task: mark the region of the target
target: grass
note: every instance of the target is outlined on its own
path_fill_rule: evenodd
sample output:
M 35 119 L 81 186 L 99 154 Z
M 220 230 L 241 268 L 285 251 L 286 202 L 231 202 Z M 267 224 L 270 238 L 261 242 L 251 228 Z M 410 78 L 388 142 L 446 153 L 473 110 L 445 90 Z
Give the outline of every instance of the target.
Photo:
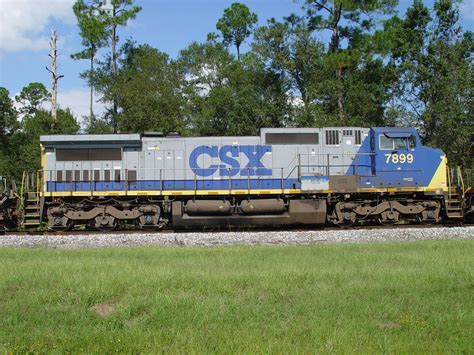
M 151 248 L 80 250 L 22 249 L 0 249 L 0 352 L 157 352 L 305 352 L 440 352 L 471 353 L 474 347 L 473 260 L 474 240 L 339 245 L 319 245 L 292 247 L 275 246 L 204 248 Z

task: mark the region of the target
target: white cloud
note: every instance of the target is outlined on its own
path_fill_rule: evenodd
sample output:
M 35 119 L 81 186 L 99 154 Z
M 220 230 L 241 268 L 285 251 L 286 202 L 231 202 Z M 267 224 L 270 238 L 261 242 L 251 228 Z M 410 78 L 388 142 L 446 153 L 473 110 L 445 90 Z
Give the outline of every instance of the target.
M 474 1 L 470 0 L 465 0 L 461 3 L 460 7 L 461 17 L 466 20 L 474 20 Z
M 49 47 L 48 41 L 50 35 L 48 26 L 52 20 L 56 20 L 70 24 L 74 24 L 75 20 L 72 8 L 74 0 L 0 0 L 0 51 L 11 52 L 25 50 L 42 50 Z
M 73 113 L 78 121 L 81 122 L 84 116 L 89 116 L 90 95 L 90 91 L 86 88 L 74 89 L 63 91 L 58 91 L 58 103 L 61 108 L 70 108 Z M 95 101 L 93 107 L 95 116 L 101 115 L 105 111 L 105 107 L 103 103 L 98 102 L 99 96 L 95 95 L 94 100 Z

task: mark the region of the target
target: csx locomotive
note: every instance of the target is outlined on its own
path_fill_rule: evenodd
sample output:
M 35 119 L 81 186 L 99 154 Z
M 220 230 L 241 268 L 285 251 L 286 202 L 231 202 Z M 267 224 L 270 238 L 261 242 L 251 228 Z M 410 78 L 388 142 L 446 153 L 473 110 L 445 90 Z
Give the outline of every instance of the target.
M 41 160 L 42 168 L 36 177 L 37 187 L 28 189 L 23 205 L 24 212 L 21 218 L 25 227 L 35 227 L 45 221 L 50 230 L 65 230 L 82 225 L 104 230 L 130 225 L 143 228 L 229 226 L 337 225 L 346 227 L 359 222 L 393 224 L 402 221 L 435 223 L 447 218 L 461 220 L 471 209 L 463 198 L 464 188 L 460 175 L 448 169 L 446 156 L 441 150 L 423 146 L 415 128 L 377 128 L 344 127 L 340 128 L 261 128 L 259 136 L 231 137 L 182 137 L 175 133 L 164 135 L 159 133 L 94 135 L 57 135 L 41 136 L 42 153 Z

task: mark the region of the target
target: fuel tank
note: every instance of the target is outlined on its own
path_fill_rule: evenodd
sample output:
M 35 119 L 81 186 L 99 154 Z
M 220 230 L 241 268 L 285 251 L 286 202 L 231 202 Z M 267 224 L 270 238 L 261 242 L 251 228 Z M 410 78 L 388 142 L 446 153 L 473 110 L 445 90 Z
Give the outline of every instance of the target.
M 281 199 L 255 199 L 253 200 L 245 200 L 241 202 L 240 207 L 241 211 L 245 214 L 250 215 L 277 214 L 283 214 L 286 210 L 285 202 Z
M 229 201 L 219 200 L 191 200 L 186 203 L 185 207 L 185 211 L 188 215 L 193 216 L 201 216 L 206 215 L 210 216 L 217 215 L 221 216 L 226 215 L 231 215 L 232 207 Z

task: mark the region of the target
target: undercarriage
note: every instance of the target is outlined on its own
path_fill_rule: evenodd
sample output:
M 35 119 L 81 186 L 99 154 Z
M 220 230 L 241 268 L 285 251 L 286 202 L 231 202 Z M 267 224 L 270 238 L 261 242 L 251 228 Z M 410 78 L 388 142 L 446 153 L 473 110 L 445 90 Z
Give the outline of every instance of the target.
M 330 196 L 323 195 L 246 196 L 238 198 L 234 196 L 219 197 L 197 196 L 186 198 L 174 198 L 154 199 L 148 198 L 124 199 L 117 198 L 109 199 L 104 198 L 75 200 L 58 198 L 44 203 L 43 219 L 49 230 L 64 231 L 79 227 L 91 228 L 104 231 L 125 228 L 137 228 L 149 230 L 160 230 L 164 228 L 231 226 L 246 226 L 250 227 L 267 226 L 320 226 L 331 225 L 347 227 L 359 224 L 375 223 L 385 225 L 392 225 L 400 223 L 416 223 L 433 224 L 441 222 L 445 216 L 444 196 L 405 195 L 349 194 L 334 194 Z

